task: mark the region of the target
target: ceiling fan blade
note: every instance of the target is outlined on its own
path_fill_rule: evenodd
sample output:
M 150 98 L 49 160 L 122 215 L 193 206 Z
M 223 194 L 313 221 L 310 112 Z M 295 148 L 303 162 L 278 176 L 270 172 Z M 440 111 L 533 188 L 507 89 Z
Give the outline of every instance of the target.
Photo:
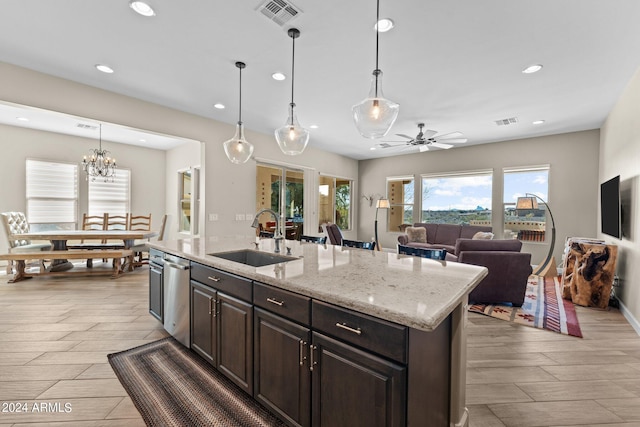
M 419 151 L 421 152 L 425 152 L 429 150 L 429 147 L 426 145 L 420 145 L 419 147 Z
M 444 134 L 437 137 L 435 138 L 438 139 L 457 138 L 464 136 L 463 135 L 461 132 L 452 132 L 450 133 Z
M 404 134 L 395 134 L 398 136 L 409 139 L 409 140 L 413 140 L 415 138 Z
M 442 144 L 437 142 L 433 142 L 431 145 L 435 147 L 441 148 L 444 149 L 449 149 L 453 147 L 453 145 L 446 144 Z
M 466 138 L 448 139 L 446 139 L 436 138 L 436 141 L 440 141 L 448 143 L 446 144 L 453 143 L 464 143 L 468 141 Z
M 426 139 L 430 138 L 438 133 L 434 130 L 424 130 L 423 133 L 423 138 Z
M 384 149 L 389 148 L 399 147 L 403 147 L 407 144 L 406 143 L 394 144 L 394 145 L 386 143 L 382 142 L 384 143 L 377 144 L 377 147 Z

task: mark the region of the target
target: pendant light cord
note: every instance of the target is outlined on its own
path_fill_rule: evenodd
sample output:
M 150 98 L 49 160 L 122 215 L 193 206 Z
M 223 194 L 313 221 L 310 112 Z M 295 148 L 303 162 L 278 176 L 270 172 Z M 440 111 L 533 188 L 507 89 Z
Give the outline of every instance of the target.
M 293 45 L 292 54 L 292 78 L 291 101 L 292 106 L 294 103 L 294 77 L 295 57 L 295 36 L 292 36 L 292 47 Z
M 100 123 L 99 128 L 99 151 L 102 152 L 101 145 L 101 126 L 102 126 Z
M 242 125 L 241 113 L 242 111 L 242 67 L 238 67 L 239 69 L 239 116 L 238 125 Z
M 381 1 L 377 0 L 376 21 L 375 25 L 376 37 L 376 63 L 374 72 L 375 78 L 375 96 L 377 99 L 378 93 L 378 76 L 380 73 L 378 61 L 379 49 L 379 16 L 380 2 Z

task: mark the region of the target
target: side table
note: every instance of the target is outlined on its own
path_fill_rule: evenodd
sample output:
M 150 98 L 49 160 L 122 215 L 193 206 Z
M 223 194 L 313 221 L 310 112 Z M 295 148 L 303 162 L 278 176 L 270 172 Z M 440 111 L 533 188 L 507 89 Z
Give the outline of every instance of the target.
M 572 300 L 574 304 L 591 307 L 607 308 L 614 280 L 617 257 L 617 246 L 606 244 L 600 240 L 581 238 L 568 238 L 566 243 L 562 278 L 563 298 Z

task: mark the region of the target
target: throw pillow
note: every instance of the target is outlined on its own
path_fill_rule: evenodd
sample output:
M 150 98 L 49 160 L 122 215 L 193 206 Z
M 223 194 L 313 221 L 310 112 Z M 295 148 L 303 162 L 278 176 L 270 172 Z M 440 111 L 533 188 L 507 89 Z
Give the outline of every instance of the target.
M 472 239 L 477 240 L 481 239 L 485 239 L 489 240 L 493 239 L 494 235 L 493 233 L 489 232 L 476 232 L 472 238 Z
M 408 237 L 409 242 L 427 243 L 427 232 L 426 228 L 422 227 L 407 227 L 405 231 Z

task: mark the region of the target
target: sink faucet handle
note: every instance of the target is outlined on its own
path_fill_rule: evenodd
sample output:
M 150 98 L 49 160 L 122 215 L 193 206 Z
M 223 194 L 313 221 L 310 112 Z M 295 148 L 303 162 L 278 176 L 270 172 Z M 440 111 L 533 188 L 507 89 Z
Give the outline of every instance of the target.
M 287 255 L 291 255 L 291 250 L 292 248 L 287 246 L 286 248 L 287 252 Z

